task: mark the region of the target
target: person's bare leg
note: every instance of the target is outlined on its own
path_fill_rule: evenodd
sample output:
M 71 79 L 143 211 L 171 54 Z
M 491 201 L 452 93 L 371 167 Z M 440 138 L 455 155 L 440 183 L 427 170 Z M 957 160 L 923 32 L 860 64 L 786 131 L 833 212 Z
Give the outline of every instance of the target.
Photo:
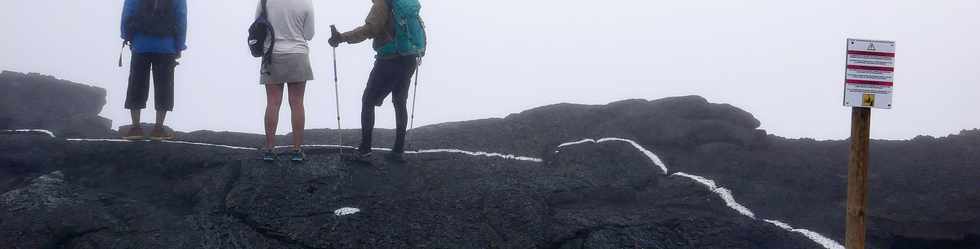
M 130 109 L 131 118 L 132 124 L 128 131 L 124 137 L 128 139 L 135 139 L 143 136 L 143 130 L 142 132 L 140 121 L 141 109 Z
M 132 123 L 133 127 L 138 127 L 140 123 L 141 110 L 139 109 L 132 109 L 130 110 Z
M 166 118 L 167 112 L 165 111 L 157 111 L 156 114 L 156 120 L 155 127 L 158 128 L 162 129 L 164 127 L 164 123 Z
M 276 143 L 275 139 L 279 115 L 279 110 L 281 106 L 282 99 L 283 85 L 266 84 L 267 106 L 265 116 L 265 128 L 266 138 L 265 149 L 274 149 Z
M 299 150 L 303 143 L 305 127 L 305 108 L 304 106 L 305 82 L 296 82 L 288 84 L 289 103 L 291 111 L 291 118 L 293 133 L 293 149 Z

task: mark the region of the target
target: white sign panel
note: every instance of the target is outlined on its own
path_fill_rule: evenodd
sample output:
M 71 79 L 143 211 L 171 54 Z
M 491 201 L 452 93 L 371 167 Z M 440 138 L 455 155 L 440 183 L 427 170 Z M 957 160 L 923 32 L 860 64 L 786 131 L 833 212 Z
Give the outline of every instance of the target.
M 862 40 L 857 39 L 847 39 L 847 46 L 846 70 L 845 81 L 844 106 L 853 107 L 862 107 L 888 109 L 892 109 L 892 98 L 894 83 L 895 59 L 896 51 L 895 42 L 891 41 Z

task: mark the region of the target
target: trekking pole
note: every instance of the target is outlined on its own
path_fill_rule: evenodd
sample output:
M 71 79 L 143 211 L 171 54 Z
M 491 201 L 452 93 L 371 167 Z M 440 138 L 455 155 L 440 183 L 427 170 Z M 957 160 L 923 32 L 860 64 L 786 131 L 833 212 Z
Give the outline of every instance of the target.
M 421 57 L 416 57 L 417 62 L 415 70 L 415 80 L 412 99 L 412 104 L 410 120 L 410 128 L 405 131 L 405 140 L 406 148 L 409 143 L 408 135 L 411 130 L 414 129 L 414 120 L 416 107 L 417 91 L 419 76 L 420 72 L 419 69 L 421 61 Z
M 339 85 L 337 65 L 336 47 L 333 47 L 333 61 L 334 77 L 335 85 L 336 107 L 337 115 L 338 131 L 337 129 L 338 135 L 338 147 L 339 155 L 343 153 L 343 148 L 341 126 L 341 119 L 339 95 Z M 331 25 L 331 30 L 336 30 L 335 26 Z
M 410 130 L 414 128 L 414 119 L 416 107 L 417 94 L 417 90 L 420 72 L 421 57 L 417 57 L 417 63 L 415 73 L 415 82 L 414 84 L 412 106 L 410 122 Z
M 122 43 L 121 49 L 120 51 L 118 63 L 118 67 L 123 67 L 123 53 L 125 48 L 127 44 L 127 41 L 124 40 Z

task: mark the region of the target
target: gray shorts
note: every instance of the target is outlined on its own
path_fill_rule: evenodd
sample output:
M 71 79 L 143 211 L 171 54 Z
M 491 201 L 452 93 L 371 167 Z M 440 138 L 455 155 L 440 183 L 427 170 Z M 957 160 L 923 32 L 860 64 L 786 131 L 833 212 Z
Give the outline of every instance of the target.
M 273 54 L 271 64 L 267 65 L 263 64 L 260 69 L 260 84 L 281 84 L 293 82 L 304 82 L 314 80 L 312 68 L 308 54 L 302 53 L 292 53 L 288 54 Z

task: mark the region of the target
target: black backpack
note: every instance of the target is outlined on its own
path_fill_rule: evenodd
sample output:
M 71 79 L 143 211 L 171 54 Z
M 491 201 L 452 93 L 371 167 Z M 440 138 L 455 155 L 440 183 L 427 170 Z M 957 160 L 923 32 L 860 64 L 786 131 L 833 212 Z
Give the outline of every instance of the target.
M 262 9 L 259 16 L 251 25 L 248 31 L 249 33 L 247 42 L 253 57 L 263 57 L 263 63 L 266 64 L 271 63 L 271 56 L 275 43 L 275 34 L 273 26 L 268 19 L 267 4 L 267 0 L 262 0 Z M 268 51 L 266 49 L 266 42 L 271 40 Z
M 134 36 L 137 32 L 152 36 L 171 36 L 177 34 L 177 20 L 174 0 L 141 0 L 135 15 L 131 17 L 127 21 L 127 27 L 130 31 L 130 36 Z M 132 40 L 133 37 L 127 37 L 127 40 Z

